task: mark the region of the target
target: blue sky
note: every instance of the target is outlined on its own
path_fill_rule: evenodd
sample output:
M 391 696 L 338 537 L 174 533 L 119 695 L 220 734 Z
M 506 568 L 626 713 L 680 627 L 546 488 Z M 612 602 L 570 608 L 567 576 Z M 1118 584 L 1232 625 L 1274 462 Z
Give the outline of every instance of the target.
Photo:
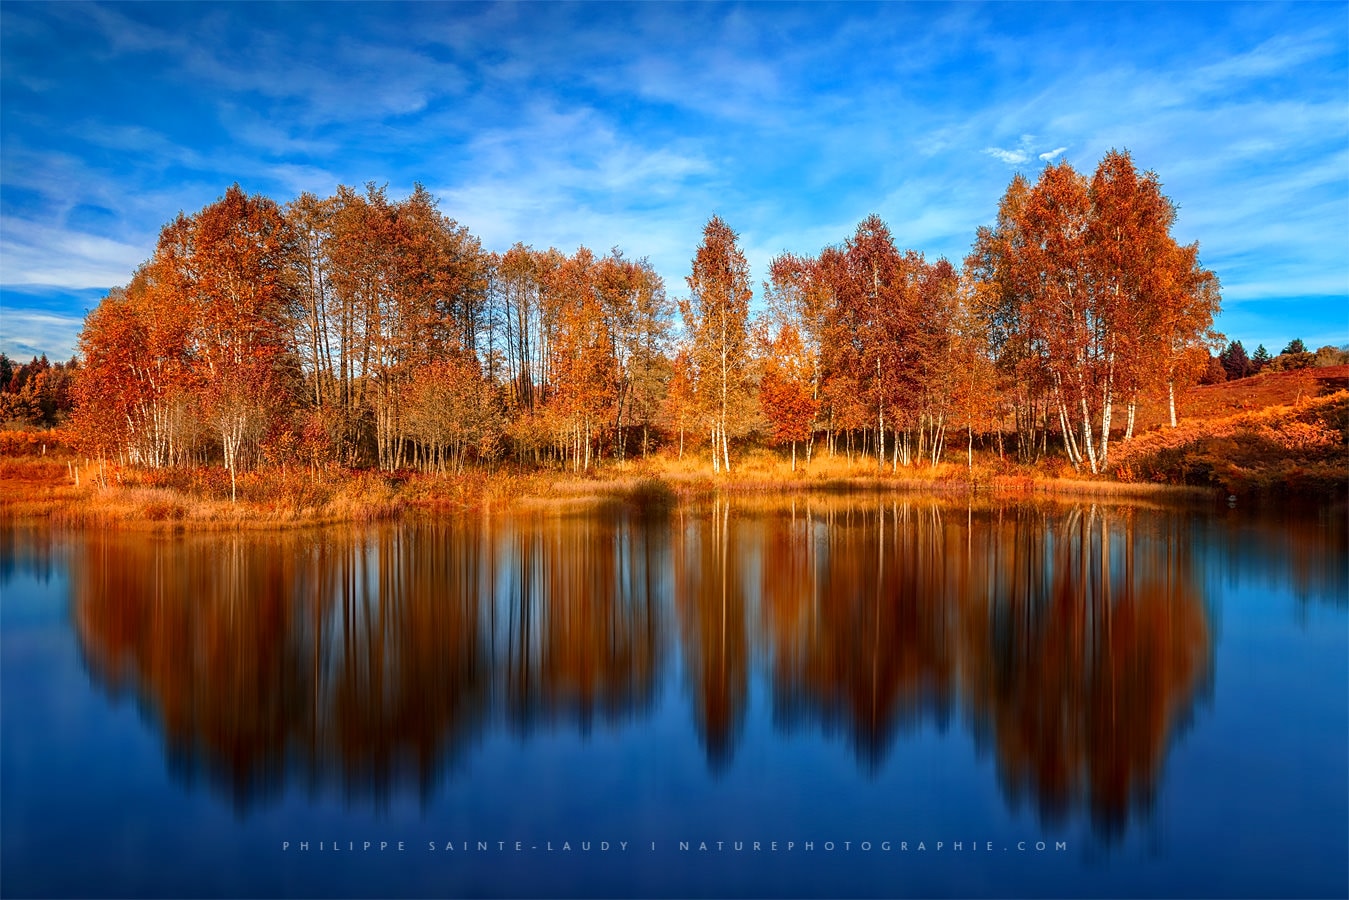
M 163 223 L 215 200 L 233 181 L 285 203 L 303 190 L 330 195 L 338 184 L 384 183 L 399 198 L 420 181 L 491 250 L 524 243 L 648 256 L 678 297 L 704 222 L 715 211 L 739 232 L 757 285 L 779 251 L 813 253 L 848 236 L 866 214 L 880 213 L 902 246 L 960 262 L 1017 170 L 1032 176 L 1059 154 L 1087 173 L 1110 148 L 1128 148 L 1141 168 L 1154 169 L 1180 210 L 1175 236 L 1201 244 L 1201 259 L 1224 283 L 1221 331 L 1276 353 L 1293 336 L 1314 346 L 1349 342 L 1349 3 L 1272 4 L 642 4 L 29 4 L 6 0 L 0 10 L 0 351 L 68 357 L 85 312 L 149 256 Z

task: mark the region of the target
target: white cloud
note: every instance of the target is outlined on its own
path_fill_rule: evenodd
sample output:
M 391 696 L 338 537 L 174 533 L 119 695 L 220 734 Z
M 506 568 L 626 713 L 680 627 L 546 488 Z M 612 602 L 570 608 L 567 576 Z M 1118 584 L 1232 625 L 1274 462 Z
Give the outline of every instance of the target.
M 1189 80 L 1195 88 L 1208 91 L 1230 91 L 1236 86 L 1262 81 L 1294 70 L 1307 62 L 1338 53 L 1337 42 L 1328 35 L 1311 32 L 1294 35 L 1277 35 L 1248 51 L 1199 67 L 1192 71 Z
M 516 125 L 480 131 L 467 146 L 464 180 L 437 185 L 434 191 L 442 200 L 442 210 L 471 229 L 489 249 L 504 251 L 517 241 L 542 249 L 552 246 L 569 253 L 582 244 L 600 255 L 617 245 L 633 256 L 648 256 L 673 295 L 680 291 L 701 225 L 720 199 L 718 165 L 706 157 L 695 142 L 656 143 L 620 130 L 612 120 L 594 109 L 579 107 L 559 109 L 541 102 L 521 114 Z
M 1061 146 L 1049 151 L 1039 152 L 1036 147 L 1038 142 L 1036 134 L 1022 133 L 1016 149 L 1011 150 L 995 147 L 985 149 L 985 153 L 1013 167 L 1019 167 L 1037 158 L 1044 162 L 1049 162 L 1067 150 L 1067 146 Z M 1033 103 L 1020 112 L 1004 109 L 992 108 L 985 114 L 990 117 L 1000 116 L 1005 119 L 1010 115 L 1014 118 L 1019 118 L 1034 108 Z M 1063 122 L 1055 122 L 1056 127 L 1061 130 L 1064 126 Z
M 74 354 L 77 343 L 77 337 L 83 326 L 83 318 L 37 311 L 0 307 L 0 351 L 14 359 L 22 361 L 44 353 L 54 360 L 67 359 Z
M 148 257 L 153 248 L 11 218 L 5 220 L 0 239 L 0 282 L 7 286 L 34 285 L 68 289 L 106 288 L 128 282 L 139 264 Z
M 1006 150 L 999 148 L 994 147 L 985 149 L 985 153 L 996 158 L 1009 165 L 1016 166 L 1021 165 L 1029 161 L 1030 158 L 1027 152 L 1020 150 Z
M 1222 298 L 1224 303 L 1244 303 L 1262 301 L 1280 300 L 1290 297 L 1342 297 L 1349 303 L 1349 280 L 1333 273 L 1315 274 L 1306 274 L 1290 271 L 1286 278 L 1262 281 L 1236 281 L 1222 284 Z

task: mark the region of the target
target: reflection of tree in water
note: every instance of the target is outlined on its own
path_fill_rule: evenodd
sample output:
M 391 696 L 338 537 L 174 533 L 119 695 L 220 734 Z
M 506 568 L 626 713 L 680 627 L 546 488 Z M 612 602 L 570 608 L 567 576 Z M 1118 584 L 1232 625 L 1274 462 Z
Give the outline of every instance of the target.
M 370 796 L 382 801 L 399 788 L 430 789 L 448 754 L 480 728 L 489 675 L 478 622 L 477 557 L 469 541 L 450 542 L 437 553 L 413 552 L 428 535 L 379 531 L 360 541 L 341 535 L 141 542 L 104 538 L 91 541 L 85 558 L 73 566 L 74 616 L 88 668 L 113 691 L 136 690 L 143 708 L 159 722 L 173 767 L 188 778 L 199 772 L 228 791 L 241 809 L 281 791 L 290 779 L 317 789 L 335 784 L 350 796 Z
M 1211 640 L 1184 534 L 1140 531 L 1134 519 L 1074 508 L 1060 522 L 1033 508 L 988 513 L 906 501 L 844 512 L 828 509 L 788 517 L 764 549 L 761 637 L 771 652 L 778 718 L 797 725 L 815 718 L 826 731 L 843 730 L 867 769 L 878 769 L 895 737 L 928 717 L 942 727 L 958 696 L 980 744 L 994 747 L 1004 787 L 1013 801 L 1029 796 L 1043 815 L 1055 819 L 1085 809 L 1103 835 L 1115 832 L 1154 798 L 1169 743 L 1210 678 Z M 1180 529 L 1180 519 L 1162 518 L 1169 528 Z
M 1219 537 L 1208 545 L 1213 566 L 1221 567 L 1230 583 L 1244 582 L 1246 587 L 1276 594 L 1291 593 L 1298 604 L 1300 613 L 1319 605 L 1341 608 L 1349 607 L 1349 545 L 1345 534 L 1349 521 L 1343 504 L 1290 504 L 1265 510 L 1265 515 L 1252 515 L 1250 509 L 1222 507 L 1207 523 Z
M 0 587 L 6 586 L 21 573 L 43 583 L 50 582 L 54 573 L 58 570 L 57 562 L 63 559 L 58 545 L 53 542 L 47 529 L 6 521 L 0 521 Z
M 747 720 L 750 667 L 758 654 L 771 681 L 773 713 L 780 728 L 815 727 L 845 736 L 866 772 L 877 772 L 899 736 L 928 722 L 944 728 L 960 708 L 980 745 L 996 754 L 1001 782 L 1012 803 L 1028 799 L 1047 819 L 1087 813 L 1102 833 L 1114 834 L 1155 797 L 1167 749 L 1211 679 L 1212 639 L 1188 549 L 1194 520 L 1173 512 L 1139 516 L 1084 507 L 983 507 L 886 498 L 883 502 L 821 499 L 757 513 L 719 501 L 655 523 L 627 515 L 529 516 L 302 535 L 148 541 L 94 536 L 72 565 L 73 615 L 89 671 L 114 694 L 130 690 L 160 727 L 174 768 L 188 777 L 203 773 L 245 808 L 294 784 L 382 803 L 395 791 L 427 795 L 472 742 L 492 729 L 590 728 L 650 711 L 675 621 L 695 726 L 713 773 L 729 767 Z
M 301 586 L 294 596 L 311 599 L 310 647 L 317 688 L 305 714 L 312 720 L 306 772 L 320 784 L 341 783 L 350 797 L 369 794 L 386 799 L 391 789 L 414 785 L 423 795 L 431 791 L 447 758 L 456 757 L 470 737 L 482 731 L 491 680 L 491 659 L 483 638 L 481 593 L 487 578 L 483 561 L 487 547 L 485 536 L 467 529 L 380 530 L 368 544 L 345 544 L 335 549 L 335 559 L 316 558 L 316 567 L 304 573 L 316 579 L 311 589 Z
M 882 507 L 804 509 L 775 533 L 764 552 L 761 627 L 772 651 L 776 719 L 790 727 L 817 718 L 828 732 L 842 731 L 855 748 L 861 764 L 872 773 L 879 767 L 898 732 L 917 725 L 925 715 L 945 723 L 952 700 L 953 658 L 949 651 L 953 609 L 941 600 L 951 587 L 945 580 L 942 513 L 936 505 L 916 508 L 887 503 Z
M 749 645 L 740 552 L 744 549 L 739 520 L 733 521 L 728 503 L 717 501 L 707 515 L 684 514 L 674 521 L 674 591 L 696 728 L 705 748 L 709 767 L 716 773 L 728 767 L 744 725 L 747 708 Z M 738 534 L 734 542 L 731 536 L 733 526 Z
M 575 721 L 588 732 L 596 715 L 609 722 L 627 719 L 653 705 L 660 662 L 661 620 L 654 585 L 666 553 L 653 531 L 622 519 L 555 518 L 504 525 L 496 545 L 497 561 L 494 614 L 498 616 L 493 645 L 511 725 L 527 734 L 536 724 Z
M 1132 815 L 1151 809 L 1171 740 L 1189 723 L 1197 697 L 1206 696 L 1212 675 L 1212 641 L 1182 516 L 1152 518 L 1153 530 L 1140 528 L 1133 514 L 1106 515 L 1094 508 L 1076 508 L 1050 523 L 1033 514 L 998 515 L 983 543 L 1013 565 L 990 565 L 977 576 L 988 588 L 987 599 L 967 605 L 962 677 L 977 740 L 996 749 L 1003 786 L 1013 801 L 1029 797 L 1044 817 L 1054 821 L 1084 809 L 1103 837 L 1121 833 Z M 1042 581 L 1027 578 L 1026 569 L 1045 573 Z
M 587 728 L 597 710 L 607 719 L 621 719 L 650 704 L 654 691 L 659 627 L 645 574 L 628 561 L 615 573 L 612 562 L 631 542 L 630 528 L 613 524 L 566 547 L 521 544 L 513 533 L 462 523 L 375 531 L 359 538 L 348 534 L 151 541 L 94 538 L 72 568 L 75 623 L 89 672 L 115 694 L 131 689 L 163 734 L 172 768 L 189 779 L 201 772 L 245 809 L 297 781 L 315 790 L 336 786 L 351 800 L 370 798 L 382 804 L 396 791 L 429 795 L 444 770 L 497 714 L 528 730 L 531 722 L 571 719 Z M 497 639 L 500 621 L 541 605 L 549 609 Z M 525 533 L 548 535 L 546 526 Z

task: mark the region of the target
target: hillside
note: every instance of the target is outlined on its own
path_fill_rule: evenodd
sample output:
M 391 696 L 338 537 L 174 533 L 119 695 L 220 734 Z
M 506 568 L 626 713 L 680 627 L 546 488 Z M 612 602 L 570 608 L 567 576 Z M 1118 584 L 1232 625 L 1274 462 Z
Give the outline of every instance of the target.
M 1178 428 L 1165 427 L 1166 408 L 1158 403 L 1140 412 L 1140 431 L 1134 441 L 1120 444 L 1113 463 L 1118 480 L 1216 487 L 1234 495 L 1264 493 L 1342 498 L 1349 490 L 1349 365 L 1260 375 L 1223 384 L 1197 387 L 1178 400 Z
M 1221 384 L 1196 386 L 1177 397 L 1177 411 L 1178 425 L 1188 420 L 1220 418 L 1273 406 L 1290 406 L 1306 400 L 1349 388 L 1349 365 L 1280 372 L 1269 372 Z M 1140 403 L 1137 415 L 1136 430 L 1142 432 L 1170 422 L 1165 397 Z

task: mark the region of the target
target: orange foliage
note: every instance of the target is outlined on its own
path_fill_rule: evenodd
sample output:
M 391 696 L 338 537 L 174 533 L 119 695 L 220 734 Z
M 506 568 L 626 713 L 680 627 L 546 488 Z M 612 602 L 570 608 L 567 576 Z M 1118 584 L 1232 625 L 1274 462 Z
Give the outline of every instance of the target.
M 1141 480 L 1185 484 L 1211 484 L 1235 494 L 1266 490 L 1285 490 L 1304 493 L 1342 495 L 1349 487 L 1349 391 L 1342 391 L 1289 406 L 1274 406 L 1221 418 L 1184 422 L 1177 429 L 1161 428 L 1122 444 L 1116 462 L 1116 474 L 1122 481 Z

